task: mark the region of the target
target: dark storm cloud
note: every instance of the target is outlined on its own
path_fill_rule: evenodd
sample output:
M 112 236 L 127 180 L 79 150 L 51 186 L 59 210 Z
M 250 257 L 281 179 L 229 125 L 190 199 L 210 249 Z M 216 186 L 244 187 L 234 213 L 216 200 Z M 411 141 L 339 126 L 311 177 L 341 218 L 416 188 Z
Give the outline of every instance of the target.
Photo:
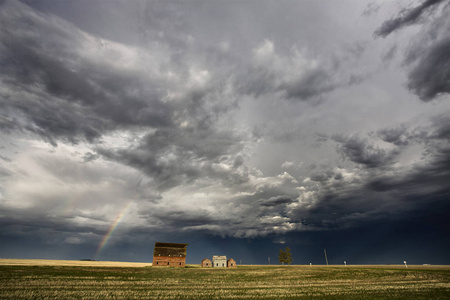
M 335 89 L 337 87 L 331 82 L 331 78 L 329 72 L 322 70 L 315 70 L 307 73 L 303 78 L 298 81 L 289 83 L 281 84 L 280 89 L 285 91 L 288 98 L 300 99 L 304 100 L 320 95 L 327 93 Z
M 243 61 L 240 56 L 217 47 L 204 47 L 200 50 L 189 35 L 184 16 L 180 11 L 180 4 L 166 5 L 144 2 L 137 22 L 142 30 L 144 46 L 156 51 L 154 56 L 141 53 L 139 48 L 131 48 L 87 34 L 71 24 L 52 15 L 38 12 L 18 2 L 6 1 L 2 4 L 2 27 L 1 51 L 3 87 L 1 104 L 7 114 L 0 124 L 4 131 L 31 131 L 54 146 L 58 144 L 58 139 L 72 143 L 83 141 L 93 143 L 114 130 L 137 128 L 171 128 L 185 122 L 196 128 L 209 127 L 220 116 L 237 107 L 238 92 L 259 96 L 266 94 L 282 93 L 285 98 L 305 100 L 316 98 L 345 85 L 353 84 L 355 75 L 345 73 L 332 62 L 340 59 L 314 59 L 309 63 L 309 57 L 295 50 L 287 55 L 275 52 L 273 42 L 267 40 L 254 51 L 254 62 Z M 187 84 L 190 79 L 199 81 L 199 73 L 211 78 L 207 86 L 195 86 L 196 82 Z M 177 74 L 179 82 L 172 82 L 167 78 L 166 73 Z M 170 95 L 176 95 L 175 101 L 163 100 Z M 122 65 L 134 60 L 134 65 L 128 68 Z M 203 66 L 206 71 L 192 69 L 197 65 Z M 356 50 L 360 53 L 365 50 L 360 45 Z M 231 90 L 230 94 L 223 94 L 227 88 Z M 118 60 L 124 63 L 115 65 Z
M 393 163 L 399 153 L 396 149 L 392 150 L 388 150 L 380 148 L 373 144 L 367 139 L 361 137 L 357 135 L 351 136 L 335 136 L 334 140 L 339 143 L 338 150 L 344 158 L 348 158 L 352 162 L 362 165 L 368 168 L 376 168 L 389 165 Z
M 268 94 L 279 93 L 287 99 L 305 101 L 313 100 L 321 97 L 339 88 L 355 84 L 360 83 L 364 76 L 357 71 L 347 67 L 345 68 L 341 65 L 341 61 L 355 61 L 365 50 L 365 45 L 357 43 L 352 47 L 348 47 L 341 52 L 322 56 L 314 56 L 300 51 L 294 47 L 289 53 L 279 53 L 274 42 L 267 39 L 253 50 L 253 60 L 248 69 L 244 69 L 238 74 L 236 85 L 241 92 L 259 97 Z
M 247 175 L 237 171 L 240 165 L 235 163 L 234 157 L 243 148 L 238 135 L 211 127 L 212 128 L 180 129 L 165 129 L 157 130 L 143 138 L 137 147 L 115 151 L 98 147 L 97 151 L 103 156 L 140 170 L 155 180 L 160 188 L 170 188 L 182 184 L 188 184 L 205 176 L 213 180 L 218 179 L 233 185 L 242 183 L 248 180 Z M 223 162 L 235 166 L 229 171 L 224 171 L 219 165 Z
M 394 175 L 389 175 L 378 177 L 372 173 L 360 174 L 360 179 L 347 180 L 342 184 L 338 184 L 333 180 L 321 182 L 314 202 L 308 209 L 302 207 L 295 210 L 290 214 L 291 218 L 301 218 L 304 230 L 331 229 L 337 229 L 341 230 L 379 223 L 397 224 L 405 221 L 423 217 L 427 215 L 440 214 L 442 207 L 445 206 L 450 195 L 450 190 L 446 182 L 448 178 L 449 155 L 448 151 L 435 157 L 427 166 L 418 167 L 413 173 L 406 173 L 398 172 Z M 435 221 L 445 223 L 443 219 Z
M 427 0 L 420 5 L 412 9 L 403 11 L 400 17 L 386 21 L 375 33 L 376 36 L 386 37 L 394 31 L 410 25 L 415 24 L 420 20 L 424 21 L 423 29 L 407 48 L 404 61 L 405 65 L 409 67 L 408 82 L 408 88 L 414 93 L 423 101 L 427 102 L 432 100 L 439 96 L 450 93 L 450 70 L 447 66 L 450 62 L 450 20 L 450 5 L 446 4 L 436 15 L 427 14 L 431 10 L 440 6 L 437 6 L 445 1 L 438 0 Z
M 104 132 L 122 126 L 170 126 L 170 108 L 160 100 L 160 96 L 152 82 L 146 82 L 142 74 L 108 65 L 101 61 L 102 52 L 106 58 L 121 59 L 120 49 L 108 49 L 109 45 L 101 40 L 95 41 L 72 25 L 56 17 L 40 14 L 17 2 L 4 1 L 2 5 L 1 30 L 1 46 L 2 76 L 4 84 L 2 91 L 2 106 L 12 118 L 2 124 L 9 129 L 19 128 L 31 131 L 41 135 L 51 143 L 56 145 L 56 139 L 62 138 L 74 143 L 80 136 L 90 142 L 100 137 Z M 100 61 L 94 61 L 90 55 L 99 57 Z
M 413 63 L 413 67 L 409 74 L 408 81 L 408 86 L 422 101 L 430 101 L 440 95 L 446 94 L 450 94 L 450 68 L 446 67 L 450 64 L 450 34 L 444 37 L 442 39 L 430 44 L 426 49 L 420 46 L 420 50 L 424 51 L 420 56 L 413 59 L 407 59 L 407 63 Z M 450 32 L 450 22 L 447 26 L 447 32 Z M 449 13 L 445 17 L 450 17 Z M 450 12 L 450 5 L 448 11 Z
M 432 125 L 431 125 L 434 130 L 431 130 L 430 138 L 435 139 L 446 141 L 450 141 L 450 115 L 446 114 L 442 114 L 437 116 L 432 119 Z
M 410 136 L 405 127 L 400 127 L 396 128 L 382 129 L 377 132 L 378 135 L 383 141 L 394 144 L 398 146 L 404 146 L 409 144 L 409 140 Z
M 174 230 L 185 229 L 203 225 L 208 224 L 215 224 L 220 222 L 212 216 L 206 211 L 199 208 L 195 213 L 192 212 L 188 213 L 184 211 L 175 211 L 167 212 L 161 211 L 151 212 L 150 216 L 154 218 L 155 216 L 162 223 L 166 230 Z M 142 215 L 147 215 L 149 214 L 144 211 Z
M 291 203 L 295 201 L 289 197 L 283 196 L 277 196 L 279 197 L 274 197 L 267 199 L 261 200 L 261 205 L 264 207 L 276 207 L 282 205 L 290 204 Z
M 371 190 L 379 192 L 395 191 L 399 191 L 403 192 L 403 198 L 407 199 L 411 198 L 417 201 L 422 197 L 429 199 L 429 201 L 433 201 L 433 198 L 440 199 L 447 199 L 450 195 L 448 184 L 448 179 L 450 175 L 449 166 L 450 168 L 450 149 L 448 148 L 437 150 L 433 155 L 433 160 L 426 165 L 418 166 L 414 172 L 400 177 L 394 178 L 389 176 L 376 178 L 368 182 L 367 187 Z
M 400 16 L 386 21 L 375 31 L 375 35 L 385 37 L 391 33 L 405 26 L 408 26 L 414 24 L 420 20 L 421 16 L 427 12 L 430 9 L 444 1 L 442 0 L 426 0 L 420 5 L 414 8 L 410 9 L 406 9 L 402 11 Z
M 429 120 L 430 124 L 426 126 L 415 127 L 410 125 L 410 126 L 405 125 L 393 128 L 386 128 L 378 130 L 375 134 L 371 134 L 371 136 L 379 138 L 386 142 L 399 146 L 406 146 L 415 143 L 424 144 L 433 148 L 436 146 L 433 142 L 439 141 L 444 142 L 450 140 L 450 117 L 446 115 L 436 115 Z
M 99 158 L 99 156 L 90 152 L 86 152 L 83 158 L 83 160 L 86 162 L 90 162 L 95 160 Z
M 0 244 L 11 253 L 32 241 L 63 251 L 54 245 L 84 245 L 94 252 L 112 224 L 128 208 L 109 245 L 113 259 L 128 256 L 127 242 L 142 250 L 156 240 L 183 240 L 206 257 L 211 249 L 223 251 L 231 239 L 252 254 L 265 248 L 255 246 L 277 242 L 289 239 L 312 244 L 316 248 L 331 242 L 335 233 L 354 245 L 357 238 L 371 242 L 368 233 L 376 232 L 380 246 L 390 242 L 380 236 L 387 231 L 394 241 L 401 234 L 390 231 L 426 223 L 426 230 L 435 230 L 440 238 L 448 225 L 442 212 L 448 210 L 448 198 L 450 120 L 444 109 L 441 116 L 429 116 L 444 107 L 438 100 L 434 109 L 423 103 L 409 103 L 395 78 L 398 70 L 378 67 L 384 51 L 364 40 L 373 30 L 372 25 L 360 22 L 361 2 L 350 3 L 348 12 L 332 2 L 264 2 L 260 5 L 222 2 L 164 2 L 146 1 L 111 4 L 103 15 L 104 4 L 75 2 L 69 5 L 73 10 L 50 1 L 29 2 L 36 10 L 17 2 L 3 1 L 1 5 L 1 63 L 0 134 L 20 145 L 20 151 L 9 146 L 0 149 Z M 447 93 L 448 72 L 438 64 L 449 59 L 443 51 L 448 45 L 448 10 L 444 6 L 442 12 L 424 8 L 412 24 L 423 20 L 424 28 L 405 52 L 400 41 L 393 46 L 380 39 L 375 41 L 391 49 L 384 56 L 385 61 L 398 59 L 400 53 L 407 53 L 403 63 L 410 73 L 411 90 L 425 100 Z M 384 13 L 382 7 L 368 5 L 365 15 Z M 372 80 L 361 82 L 369 74 Z
M 446 224 L 441 208 L 448 207 L 448 199 L 450 199 L 450 187 L 447 182 L 450 177 L 450 142 L 448 117 L 440 115 L 432 118 L 430 127 L 408 131 L 404 128 L 379 131 L 380 136 L 385 138 L 390 143 L 404 147 L 416 144 L 423 145 L 427 152 L 426 156 L 407 167 L 391 168 L 387 172 L 384 167 L 391 161 L 389 152 L 374 149 L 362 138 L 350 138 L 341 140 L 342 145 L 340 151 L 344 151 L 347 156 L 354 161 L 368 167 L 354 170 L 350 177 L 347 170 L 323 170 L 310 177 L 312 184 L 309 188 L 314 194 L 307 192 L 300 197 L 300 204 L 289 216 L 294 219 L 301 219 L 305 230 L 318 228 L 337 229 L 353 228 L 379 222 L 386 222 L 392 226 L 396 226 L 412 220 L 428 220 L 434 216 L 438 224 Z M 394 151 L 396 156 L 400 155 L 402 147 Z

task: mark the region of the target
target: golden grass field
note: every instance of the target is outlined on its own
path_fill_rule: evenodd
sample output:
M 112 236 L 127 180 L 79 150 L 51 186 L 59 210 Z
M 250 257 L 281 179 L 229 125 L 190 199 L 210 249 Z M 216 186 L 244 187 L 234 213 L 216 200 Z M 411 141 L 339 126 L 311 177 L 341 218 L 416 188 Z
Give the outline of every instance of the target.
M 338 266 L 239 266 L 233 269 L 221 269 L 201 268 L 197 265 L 189 265 L 185 268 L 161 268 L 151 267 L 151 263 L 84 261 L 32 260 L 0 259 L 0 299 L 312 299 L 450 299 L 450 266 L 424 266 L 382 265 Z
M 146 263 L 126 262 L 104 261 L 88 261 L 66 260 L 52 260 L 30 259 L 0 259 L 0 266 L 5 265 L 9 265 L 11 266 L 15 265 L 30 266 L 74 266 L 81 267 L 79 266 L 113 267 L 137 267 L 139 268 L 152 266 L 152 263 Z

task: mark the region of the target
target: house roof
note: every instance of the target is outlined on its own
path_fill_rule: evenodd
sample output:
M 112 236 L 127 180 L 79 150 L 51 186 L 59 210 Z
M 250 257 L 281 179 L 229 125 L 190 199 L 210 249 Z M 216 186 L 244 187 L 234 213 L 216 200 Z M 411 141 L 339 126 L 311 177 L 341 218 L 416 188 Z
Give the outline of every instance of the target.
M 216 255 L 214 257 L 213 255 L 213 260 L 226 260 L 227 259 L 226 256 L 222 256 Z
M 154 254 L 154 258 L 155 256 L 176 257 L 186 257 L 187 247 L 188 244 L 170 243 L 164 243 L 157 242 L 155 243 Z

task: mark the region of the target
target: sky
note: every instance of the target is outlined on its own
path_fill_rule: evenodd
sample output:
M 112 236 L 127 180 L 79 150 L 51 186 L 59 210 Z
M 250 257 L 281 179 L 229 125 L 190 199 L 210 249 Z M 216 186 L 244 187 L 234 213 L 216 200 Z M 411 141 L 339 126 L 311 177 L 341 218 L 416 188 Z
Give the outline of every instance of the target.
M 188 243 L 186 263 L 197 263 L 214 255 L 226 255 L 243 264 L 278 263 L 279 250 L 290 246 L 295 264 L 325 264 L 324 248 L 331 264 L 403 264 L 450 264 L 450 31 L 450 2 L 440 0 L 412 1 L 321 0 L 233 1 L 105 1 L 1 0 L 0 9 L 0 258 L 85 259 L 152 262 L 154 242 Z

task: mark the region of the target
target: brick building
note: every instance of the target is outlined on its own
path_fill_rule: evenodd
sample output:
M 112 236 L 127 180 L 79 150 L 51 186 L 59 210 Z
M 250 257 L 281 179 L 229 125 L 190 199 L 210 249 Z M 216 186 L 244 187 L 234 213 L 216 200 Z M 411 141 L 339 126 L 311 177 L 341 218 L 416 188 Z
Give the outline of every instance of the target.
M 236 267 L 236 263 L 234 259 L 231 258 L 227 260 L 227 268 L 234 268 Z
M 201 263 L 201 267 L 212 267 L 212 263 L 211 260 L 210 260 L 206 258 L 202 260 Z
M 187 250 L 187 244 L 168 243 L 164 243 L 156 242 L 154 248 L 153 261 L 152 266 L 166 266 L 181 267 L 185 267 L 186 256 Z

